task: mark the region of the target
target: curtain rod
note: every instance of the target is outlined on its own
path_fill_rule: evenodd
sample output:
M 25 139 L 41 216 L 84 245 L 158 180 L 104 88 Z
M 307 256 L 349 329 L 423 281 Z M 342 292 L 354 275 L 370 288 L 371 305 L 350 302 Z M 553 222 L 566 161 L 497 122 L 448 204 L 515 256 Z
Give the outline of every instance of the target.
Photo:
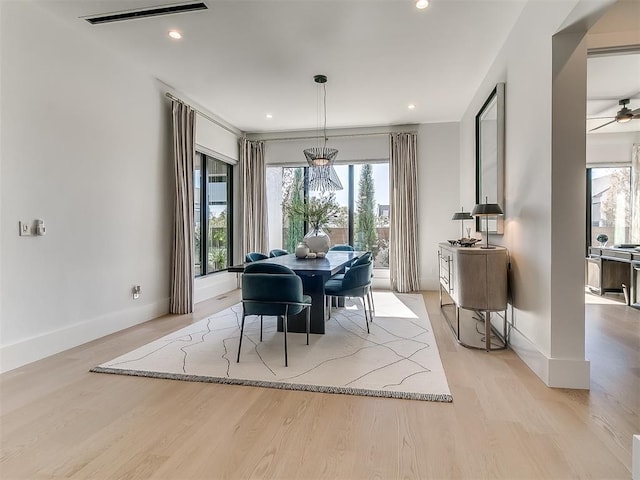
M 204 113 L 190 105 L 186 102 L 166 91 L 166 97 L 170 98 L 170 99 L 180 103 L 188 106 L 194 110 L 198 114 L 203 117 L 222 128 L 237 137 L 242 137 L 238 133 L 220 122 L 212 118 L 208 115 Z
M 274 141 L 306 140 L 312 140 L 320 138 L 317 134 L 313 136 L 287 137 L 264 138 L 264 139 L 259 138 L 253 139 L 265 142 Z M 351 137 L 374 136 L 385 136 L 396 132 L 385 132 L 383 133 L 363 133 L 327 135 L 327 138 L 340 138 Z

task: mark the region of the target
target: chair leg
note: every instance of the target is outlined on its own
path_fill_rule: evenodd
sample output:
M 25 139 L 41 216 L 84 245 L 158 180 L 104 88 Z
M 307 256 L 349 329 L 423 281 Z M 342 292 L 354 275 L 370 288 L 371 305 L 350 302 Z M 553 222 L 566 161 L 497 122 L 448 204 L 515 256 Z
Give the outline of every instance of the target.
M 375 312 L 375 306 L 373 302 L 373 293 L 371 289 L 369 289 L 368 296 L 370 307 L 370 319 L 372 323 L 374 318 Z
M 263 340 L 263 317 L 264 316 L 260 315 L 260 342 L 264 341 Z
M 283 320 L 284 342 L 285 363 L 285 367 L 288 367 L 288 363 L 287 342 L 287 331 L 288 327 L 287 323 L 288 317 L 288 305 L 286 305 L 285 308 L 285 314 Z
M 373 313 L 371 321 L 373 321 L 373 317 L 375 314 L 375 308 L 373 292 L 371 288 L 369 288 L 370 302 L 371 302 L 372 312 Z
M 309 345 L 310 322 L 310 313 L 311 307 L 307 307 L 306 310 L 307 310 L 306 317 L 306 337 L 307 341 L 306 344 Z
M 364 314 L 365 316 L 365 320 L 367 328 L 367 333 L 370 333 L 369 326 L 369 324 L 367 312 L 367 307 L 365 303 L 365 298 L 363 297 L 359 297 L 361 300 L 363 307 Z
M 241 324 L 241 330 L 240 334 L 238 350 L 237 359 L 237 363 L 239 363 L 241 348 L 243 333 L 245 322 L 245 318 L 246 316 L 243 308 L 243 314 Z

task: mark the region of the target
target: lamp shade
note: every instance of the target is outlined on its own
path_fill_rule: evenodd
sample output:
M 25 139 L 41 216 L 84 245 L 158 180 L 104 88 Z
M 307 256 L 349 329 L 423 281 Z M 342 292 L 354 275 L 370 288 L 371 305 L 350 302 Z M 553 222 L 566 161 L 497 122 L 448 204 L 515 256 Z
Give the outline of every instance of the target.
M 499 204 L 495 203 L 485 203 L 483 204 L 479 204 L 475 206 L 471 214 L 473 216 L 487 216 L 500 215 L 504 215 L 503 211 Z
M 314 147 L 303 150 L 303 152 L 308 162 L 310 167 L 322 167 L 332 165 L 337 155 L 338 151 L 337 149 L 330 148 L 326 147 Z
M 466 220 L 473 219 L 473 216 L 468 212 L 460 211 L 462 212 L 457 212 L 453 214 L 452 220 Z

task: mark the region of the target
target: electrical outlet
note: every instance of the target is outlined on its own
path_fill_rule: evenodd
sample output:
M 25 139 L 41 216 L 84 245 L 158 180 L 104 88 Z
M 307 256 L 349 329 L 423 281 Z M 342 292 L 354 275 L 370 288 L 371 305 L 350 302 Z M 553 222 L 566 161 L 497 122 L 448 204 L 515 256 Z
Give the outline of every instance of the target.
M 22 236 L 30 236 L 32 235 L 31 226 L 31 222 L 19 221 L 19 235 Z
M 137 299 L 140 297 L 141 291 L 141 286 L 139 285 L 137 285 L 133 287 L 132 290 L 133 299 Z

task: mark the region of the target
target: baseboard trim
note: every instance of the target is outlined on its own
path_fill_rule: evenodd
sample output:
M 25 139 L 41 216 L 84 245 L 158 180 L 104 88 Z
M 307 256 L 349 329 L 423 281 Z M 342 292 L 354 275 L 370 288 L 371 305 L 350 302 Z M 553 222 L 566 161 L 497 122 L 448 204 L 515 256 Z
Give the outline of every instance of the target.
M 82 322 L 6 345 L 0 346 L 0 374 L 22 366 L 78 346 L 102 337 L 150 320 L 169 313 L 169 297 L 158 301 L 133 308 L 110 313 Z
M 542 353 L 538 349 L 528 338 L 515 328 L 512 328 L 510 332 L 510 347 L 521 359 L 547 386 L 557 388 L 584 389 L 590 389 L 590 364 L 589 360 L 583 359 L 562 359 L 549 357 Z

